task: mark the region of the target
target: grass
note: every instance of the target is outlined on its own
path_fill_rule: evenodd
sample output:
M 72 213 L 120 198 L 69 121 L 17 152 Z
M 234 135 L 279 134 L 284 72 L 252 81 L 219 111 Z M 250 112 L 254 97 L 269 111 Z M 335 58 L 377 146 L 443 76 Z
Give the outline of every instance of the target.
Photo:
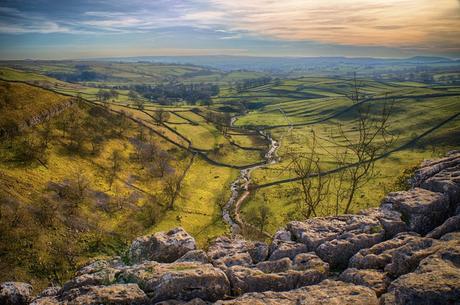
M 150 175 L 146 168 L 131 159 L 135 151 L 131 139 L 138 137 L 140 127 L 133 122 L 128 125 L 123 136 L 108 137 L 104 141 L 98 154 L 90 154 L 91 147 L 87 140 L 83 146 L 84 153 L 69 152 L 66 147 L 70 140 L 58 127 L 58 121 L 72 113 L 86 118 L 90 110 L 96 106 L 78 103 L 50 121 L 52 138 L 46 150 L 46 164 L 42 165 L 35 160 L 25 163 L 17 163 L 7 140 L 1 144 L 0 165 L 0 197 L 19 203 L 20 208 L 37 209 L 38 198 L 48 193 L 47 189 L 51 183 L 61 183 L 75 178 L 81 172 L 90 184 L 90 194 L 98 194 L 113 203 L 121 202 L 121 208 L 109 213 L 99 207 L 96 198 L 91 197 L 80 206 L 78 216 L 85 220 L 78 225 L 85 227 L 79 236 L 75 246 L 80 254 L 76 256 L 78 266 L 90 257 L 100 255 L 121 254 L 123 244 L 117 239 L 123 236 L 128 241 L 137 235 L 162 230 L 167 230 L 180 225 L 192 232 L 200 245 L 206 244 L 210 238 L 227 233 L 227 228 L 222 222 L 218 201 L 228 196 L 228 186 L 237 175 L 237 171 L 229 168 L 212 166 L 197 157 L 184 180 L 182 195 L 176 203 L 174 210 L 164 212 L 156 224 L 143 229 L 137 217 L 139 209 L 150 202 L 152 196 L 158 196 L 164 188 L 164 178 Z M 22 120 L 36 109 L 43 111 L 69 98 L 24 84 L 10 83 L 7 94 L 14 103 L 8 104 L 14 109 L 21 109 L 18 120 Z M 27 267 L 29 263 L 34 265 L 35 256 L 28 254 L 25 258 L 19 255 L 6 259 L 1 264 L 3 272 L 0 280 L 13 279 L 32 281 L 38 289 L 47 285 L 47 280 L 33 274 Z M 65 231 L 65 225 L 59 222 L 53 229 L 41 228 L 36 224 L 30 225 L 30 229 L 40 233 L 40 242 L 36 242 L 33 251 L 46 262 L 45 256 L 50 258 L 46 245 L 50 243 L 61 242 L 58 232 Z M 180 167 L 184 160 L 184 152 L 156 134 L 150 134 L 146 131 L 144 135 L 152 140 L 159 149 L 167 152 L 172 158 L 169 165 L 175 168 Z M 111 165 L 111 156 L 114 149 L 121 152 L 120 169 L 111 188 L 107 179 L 107 171 Z M 106 117 L 98 117 L 98 124 L 104 132 L 120 127 L 111 113 Z M 96 233 L 103 232 L 101 244 L 93 250 L 88 250 Z M 29 137 L 39 138 L 44 126 L 40 125 L 35 129 L 27 131 Z M 130 111 L 133 116 L 141 117 L 142 112 L 114 106 L 114 109 Z M 168 132 L 153 124 L 146 124 L 162 133 Z M 144 115 L 143 120 L 147 121 L 151 118 Z M 97 231 L 92 226 L 97 223 Z M 0 230 L 4 229 L 2 221 Z

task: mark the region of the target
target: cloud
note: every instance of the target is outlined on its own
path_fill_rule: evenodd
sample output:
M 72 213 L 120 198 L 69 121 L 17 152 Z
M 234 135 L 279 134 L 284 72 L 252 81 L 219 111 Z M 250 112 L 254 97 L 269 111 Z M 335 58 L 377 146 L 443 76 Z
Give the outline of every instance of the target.
M 26 0 L 22 1 L 5 1 L 0 10 L 0 33 L 12 34 L 35 33 L 104 34 L 148 33 L 166 29 L 181 28 L 207 30 L 207 37 L 217 41 L 251 39 L 273 40 L 281 42 L 314 42 L 327 45 L 332 45 L 398 48 L 406 50 L 431 50 L 440 49 L 460 52 L 460 6 L 458 0 L 285 0 L 157 0 L 153 1 L 143 0 L 96 1 L 82 0 L 66 3 L 56 0 L 40 0 L 41 6 L 34 5 L 35 1 Z
M 221 12 L 225 12 L 225 16 L 215 17 L 211 16 L 208 22 L 225 23 L 237 30 L 243 30 L 255 34 L 287 41 L 303 41 L 307 40 L 325 43 L 368 46 L 406 47 L 442 41 L 449 42 L 452 47 L 460 48 L 460 8 L 458 0 L 388 0 L 384 1 L 366 0 L 334 0 L 330 1 L 316 0 L 286 0 L 282 1 L 264 0 L 235 0 L 231 1 L 223 0 L 210 0 L 211 5 Z

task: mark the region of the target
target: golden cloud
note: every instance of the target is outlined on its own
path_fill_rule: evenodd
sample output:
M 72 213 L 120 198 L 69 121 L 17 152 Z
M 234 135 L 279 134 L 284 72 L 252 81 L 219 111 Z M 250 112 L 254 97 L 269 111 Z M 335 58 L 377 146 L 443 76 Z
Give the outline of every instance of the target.
M 268 0 L 209 0 L 219 14 L 209 14 L 210 20 L 201 19 L 202 22 L 224 23 L 231 26 L 233 30 L 245 31 L 256 34 L 286 40 L 312 40 L 325 43 L 374 46 L 431 48 L 440 43 L 444 47 L 460 49 L 460 11 L 459 0 L 388 0 L 382 1 L 360 0 L 284 0 L 280 1 Z

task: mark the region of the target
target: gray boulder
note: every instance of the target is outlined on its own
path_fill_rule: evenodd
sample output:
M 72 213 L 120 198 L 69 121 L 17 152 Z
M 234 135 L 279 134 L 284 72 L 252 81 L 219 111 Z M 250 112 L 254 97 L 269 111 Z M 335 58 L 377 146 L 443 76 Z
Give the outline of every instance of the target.
M 434 160 L 425 160 L 415 172 L 411 180 L 411 185 L 414 187 L 420 187 L 421 184 L 428 179 L 434 176 L 443 170 L 451 167 L 455 167 L 456 165 L 460 164 L 460 151 L 453 151 L 448 153 L 446 157 Z
M 383 202 L 384 205 L 390 205 L 395 210 L 399 211 L 407 221 L 410 230 L 422 234 L 426 234 L 436 227 L 443 223 L 448 216 L 450 210 L 448 197 L 444 194 L 431 191 L 419 188 L 415 188 L 408 191 L 395 192 L 387 195 Z
M 255 293 L 247 293 L 233 300 L 223 301 L 219 301 L 214 304 L 221 305 L 296 305 L 300 304 L 317 305 L 335 304 L 339 305 L 378 305 L 379 303 L 375 293 L 367 287 L 355 285 L 338 281 L 334 281 L 326 280 L 317 285 L 308 286 L 285 292 L 277 292 L 271 291 Z
M 308 249 L 306 245 L 302 243 L 289 242 L 285 241 L 279 241 L 276 245 L 272 244 L 271 248 L 272 250 L 269 259 L 272 260 L 277 260 L 282 258 L 287 257 L 291 259 L 294 259 L 297 254 L 304 253 L 308 252 Z
M 31 300 L 32 286 L 29 284 L 21 282 L 5 282 L 0 285 L 0 304 L 11 305 L 18 305 L 29 304 L 30 300 Z
M 312 252 L 307 254 L 299 254 L 294 263 L 287 257 L 277 260 L 267 261 L 258 263 L 255 267 L 251 268 L 243 266 L 235 266 L 227 269 L 226 273 L 231 283 L 232 290 L 233 294 L 238 295 L 249 292 L 259 292 L 271 290 L 274 291 L 285 291 L 295 289 L 300 287 L 319 283 L 327 277 L 329 269 L 328 264 L 323 262 Z
M 416 242 L 421 240 L 421 237 L 414 233 L 401 233 L 392 239 L 379 243 L 375 245 L 370 248 L 361 250 L 352 257 L 349 262 L 349 267 L 353 268 L 362 269 L 376 269 L 383 270 L 387 265 L 391 263 L 393 252 L 399 248 L 412 241 Z
M 385 232 L 380 222 L 377 218 L 364 215 L 345 215 L 334 217 L 323 217 L 311 219 L 304 222 L 297 221 L 288 223 L 287 228 L 292 234 L 293 239 L 306 245 L 309 251 L 315 251 L 321 259 L 330 264 L 331 268 L 346 267 L 350 258 L 361 249 L 370 247 L 384 240 Z
M 235 238 L 219 237 L 209 246 L 207 254 L 214 265 L 223 268 L 240 265 L 243 266 L 248 266 L 265 260 L 268 255 L 268 247 L 266 243 L 249 241 L 239 238 Z
M 460 240 L 454 240 L 456 241 L 442 242 L 437 252 L 423 259 L 418 267 L 414 272 L 403 275 L 390 284 L 389 291 L 385 296 L 383 304 L 410 305 L 452 304 L 460 304 Z
M 385 232 L 385 239 L 389 239 L 394 237 L 399 233 L 408 231 L 409 228 L 402 218 L 403 217 L 401 213 L 395 210 L 389 205 L 382 204 L 380 208 L 372 208 L 363 210 L 358 214 L 368 216 L 379 220 Z
M 200 298 L 207 301 L 215 301 L 224 297 L 230 290 L 229 282 L 224 273 L 219 269 L 210 264 L 205 264 L 193 262 L 178 262 L 167 264 L 151 261 L 127 267 L 118 274 L 117 279 L 118 283 L 137 283 L 141 289 L 151 297 L 153 302 L 158 302 L 170 299 L 176 299 L 184 301 L 188 301 L 196 298 Z
M 210 263 L 210 261 L 205 251 L 201 250 L 193 250 L 188 252 L 178 259 L 176 262 L 196 262 L 205 263 Z
M 386 292 L 388 286 L 390 282 L 389 278 L 387 277 L 385 273 L 377 270 L 369 269 L 361 269 L 349 268 L 342 272 L 339 277 L 339 280 L 346 282 L 364 286 L 370 288 L 379 296 Z
M 460 215 L 456 215 L 447 219 L 444 223 L 426 235 L 426 237 L 438 239 L 442 237 L 444 235 L 451 232 L 460 231 Z
M 428 238 L 422 238 L 409 241 L 402 246 L 394 250 L 392 254 L 391 261 L 385 268 L 384 270 L 394 277 L 397 277 L 410 272 L 414 271 L 418 266 L 421 260 L 437 251 L 438 250 L 439 242 L 436 240 Z
M 56 296 L 46 296 L 35 299 L 30 305 L 96 305 L 100 304 L 109 305 L 142 305 L 147 304 L 149 300 L 145 293 L 135 284 L 113 284 L 115 285 L 103 286 L 87 286 L 76 288 L 63 292 Z
M 129 257 L 132 263 L 138 263 L 147 260 L 151 260 L 168 263 L 173 262 L 189 251 L 196 249 L 195 239 L 183 229 L 179 227 L 166 232 L 160 232 L 150 235 L 137 238 L 132 243 L 129 252 Z

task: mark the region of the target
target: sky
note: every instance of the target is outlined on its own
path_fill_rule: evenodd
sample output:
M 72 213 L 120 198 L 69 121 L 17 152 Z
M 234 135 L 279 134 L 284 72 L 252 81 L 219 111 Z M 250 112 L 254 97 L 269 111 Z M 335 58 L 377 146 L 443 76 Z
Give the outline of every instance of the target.
M 65 59 L 136 56 L 213 55 L 288 56 L 409 57 L 416 55 L 435 55 L 460 58 L 460 0 L 249 0 L 69 0 L 0 0 L 0 59 Z

